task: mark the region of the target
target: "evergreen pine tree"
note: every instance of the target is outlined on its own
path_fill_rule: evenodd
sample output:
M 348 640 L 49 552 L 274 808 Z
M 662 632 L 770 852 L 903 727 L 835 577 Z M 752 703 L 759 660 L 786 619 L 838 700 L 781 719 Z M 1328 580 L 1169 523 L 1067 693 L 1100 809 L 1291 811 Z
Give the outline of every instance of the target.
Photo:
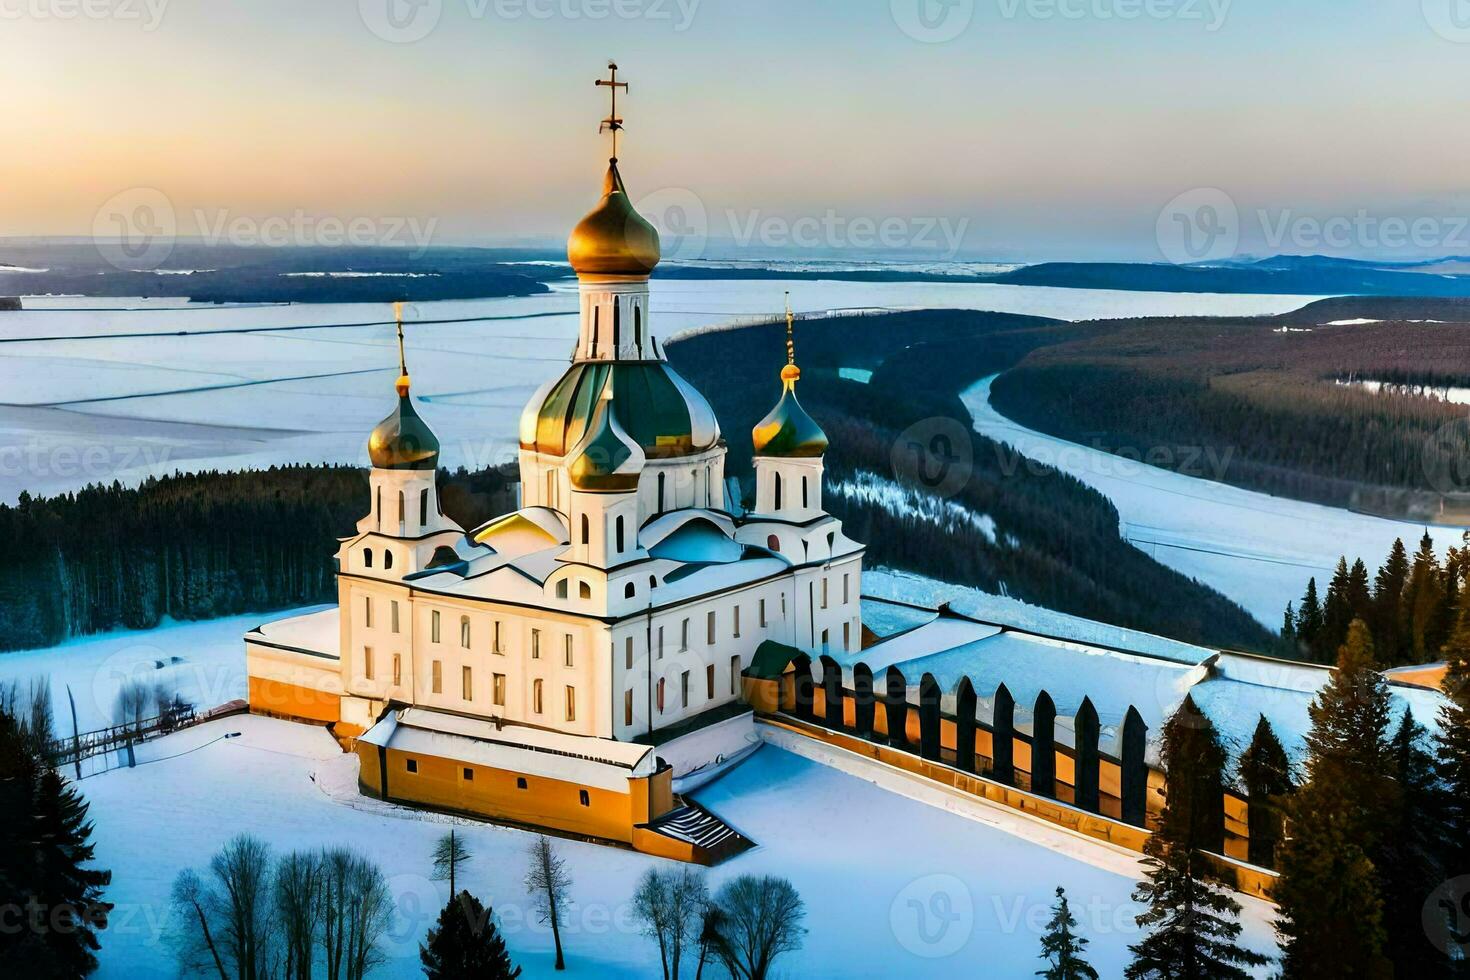
M 1345 557 L 1340 557 L 1329 585 L 1322 615 L 1322 627 L 1314 638 L 1312 646 L 1314 661 L 1329 664 L 1346 636 L 1348 628 L 1353 619 L 1353 613 L 1350 604 L 1350 573 Z
M 1354 563 L 1349 573 L 1347 589 L 1347 597 L 1352 619 L 1362 619 L 1370 624 L 1373 611 L 1372 600 L 1368 571 L 1363 561 L 1360 557 Z
M 1090 941 L 1075 934 L 1077 923 L 1071 911 L 1063 888 L 1057 887 L 1056 892 L 1057 901 L 1053 908 L 1053 913 L 1041 942 L 1042 949 L 1041 958 L 1047 961 L 1049 967 L 1035 974 L 1048 980 L 1098 980 L 1098 973 L 1082 957 Z
M 1392 977 L 1392 968 L 1387 956 L 1380 875 L 1374 863 L 1397 790 L 1391 775 L 1393 758 L 1389 738 L 1389 696 L 1386 683 L 1375 667 L 1372 639 L 1365 623 L 1355 620 L 1339 653 L 1337 668 L 1309 707 L 1312 728 L 1306 739 L 1309 752 L 1305 784 L 1293 795 L 1287 812 L 1292 834 L 1277 851 L 1280 876 L 1274 893 L 1281 915 L 1277 924 L 1284 952 L 1282 977 L 1286 980 L 1322 977 Z
M 1441 799 L 1444 808 L 1441 858 L 1446 878 L 1453 879 L 1470 875 L 1470 610 L 1461 614 L 1444 652 L 1448 669 L 1442 686 L 1448 699 L 1440 711 L 1437 741 L 1438 773 L 1443 791 Z M 1470 976 L 1470 964 L 1461 963 L 1461 976 Z
M 1284 748 L 1263 714 L 1259 720 L 1251 744 L 1239 760 L 1239 775 L 1248 797 L 1248 861 L 1260 867 L 1275 868 L 1276 849 L 1283 835 L 1283 809 L 1287 796 L 1293 788 L 1289 761 Z
M 1145 845 L 1146 878 L 1133 897 L 1149 906 L 1136 922 L 1150 931 L 1142 941 L 1129 948 L 1135 957 L 1124 974 L 1130 980 L 1245 980 L 1250 976 L 1245 967 L 1264 965 L 1267 958 L 1238 946 L 1240 905 L 1224 887 L 1211 880 L 1212 869 L 1202 849 L 1218 850 L 1221 845 L 1216 828 L 1222 826 L 1225 751 L 1213 726 L 1189 697 L 1164 727 L 1162 759 L 1166 775 L 1166 800 L 1158 828 Z
M 1408 575 L 1409 561 L 1402 539 L 1396 539 L 1387 558 L 1375 576 L 1373 596 L 1374 613 L 1370 623 L 1381 661 L 1387 664 L 1400 663 L 1400 611 Z
M 1445 879 L 1441 856 L 1441 842 L 1444 831 L 1444 808 L 1432 758 L 1422 745 L 1428 735 L 1407 709 L 1391 742 L 1397 786 L 1391 823 L 1386 830 L 1378 861 L 1385 903 L 1384 916 L 1388 953 L 1398 976 L 1421 978 L 1450 976 L 1451 960 L 1430 942 L 1422 919 L 1426 902 Z
M 1299 643 L 1309 650 L 1315 649 L 1316 640 L 1323 627 L 1323 614 L 1319 599 L 1315 576 L 1309 582 L 1298 611 L 1296 629 Z
M 463 891 L 449 900 L 419 950 L 425 974 L 430 980 L 513 980 L 521 975 L 521 969 L 513 964 L 490 910 L 486 908 L 468 891 Z
M 1431 537 L 1426 531 L 1413 560 L 1401 610 L 1402 622 L 1401 636 L 1403 644 L 1399 661 L 1384 664 L 1391 667 L 1403 662 L 1425 663 L 1436 659 L 1444 638 L 1436 634 L 1443 622 L 1443 607 L 1446 599 L 1440 566 Z
M 1280 648 L 1282 656 L 1294 659 L 1300 655 L 1296 625 L 1296 616 L 1293 603 L 1288 602 L 1285 610 L 1283 624 L 1280 634 Z

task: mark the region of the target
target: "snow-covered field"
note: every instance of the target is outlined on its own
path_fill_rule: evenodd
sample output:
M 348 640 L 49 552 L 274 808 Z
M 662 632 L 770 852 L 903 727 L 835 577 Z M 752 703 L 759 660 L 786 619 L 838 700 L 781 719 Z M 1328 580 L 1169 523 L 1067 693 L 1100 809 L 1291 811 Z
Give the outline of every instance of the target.
M 261 467 L 284 462 L 361 463 L 366 432 L 390 410 L 397 363 L 389 308 L 365 304 L 190 306 L 160 301 L 26 300 L 28 309 L 0 317 L 0 381 L 6 393 L 0 408 L 0 501 L 11 501 L 23 490 L 47 494 L 117 477 L 125 482 L 176 470 Z M 423 411 L 442 439 L 448 465 L 480 466 L 511 457 L 519 411 L 539 385 L 562 370 L 576 333 L 576 286 L 533 297 L 415 304 L 408 309 L 409 362 Z M 799 310 L 973 308 L 1074 319 L 1148 315 L 1280 313 L 1318 297 L 1148 293 L 956 283 L 863 283 L 824 281 L 664 281 L 653 286 L 654 330 L 664 340 L 682 330 L 767 317 L 779 312 L 787 288 Z
M 768 745 L 729 775 L 697 793 L 699 799 L 760 845 L 710 873 L 711 885 L 745 872 L 789 876 L 805 899 L 808 931 L 802 951 L 780 961 L 779 974 L 792 977 L 953 976 L 1023 977 L 1035 971 L 1040 928 L 1057 884 L 1067 888 L 1095 965 L 1104 977 L 1118 977 L 1137 934 L 1130 895 L 1139 870 L 1134 856 L 1066 834 L 1011 811 L 993 810 L 981 821 L 950 813 Z M 355 794 L 356 757 L 342 755 L 322 730 L 246 715 L 212 723 L 147 745 L 140 766 L 82 780 L 96 822 L 97 860 L 115 873 L 107 898 L 119 905 L 103 941 L 99 978 L 170 975 L 168 886 L 181 867 L 200 867 L 233 834 L 248 830 L 282 850 L 342 844 L 372 854 L 387 874 L 400 912 L 388 945 L 389 959 L 375 977 L 421 977 L 416 947 L 448 892 L 445 883 L 428 880 L 432 843 L 448 819 L 386 806 Z M 628 901 L 638 875 L 656 860 L 618 849 L 568 842 L 559 845 L 573 880 L 565 941 L 570 977 L 645 978 L 657 973 L 656 950 L 631 921 Z M 530 977 L 552 977 L 549 932 L 534 921 L 521 882 L 527 833 L 484 824 L 459 822 L 474 859 L 460 880 L 495 908 L 513 956 Z M 1269 908 L 1252 900 L 1247 908 L 1248 943 L 1270 950 Z
M 1025 457 L 1069 473 L 1105 494 L 1118 509 L 1125 537 L 1159 562 L 1211 586 L 1238 603 L 1269 628 L 1279 629 L 1286 602 L 1298 600 L 1312 576 L 1323 589 L 1341 555 L 1351 562 L 1361 557 L 1371 570 L 1381 564 L 1395 538 L 1402 538 L 1412 552 L 1425 530 L 1425 525 L 1381 519 L 1345 510 L 1272 496 L 1165 470 L 1026 429 L 1001 415 L 990 404 L 992 377 L 981 380 L 961 395 L 980 433 L 1014 448 Z M 1465 527 L 1429 527 L 1441 550 L 1458 543 Z

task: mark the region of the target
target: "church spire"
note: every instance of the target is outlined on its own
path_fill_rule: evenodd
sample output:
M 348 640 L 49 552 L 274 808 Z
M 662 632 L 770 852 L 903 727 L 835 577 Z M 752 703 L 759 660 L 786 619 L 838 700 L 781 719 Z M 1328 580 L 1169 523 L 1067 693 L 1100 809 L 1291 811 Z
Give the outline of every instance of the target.
M 615 165 L 618 161 L 618 133 L 623 130 L 623 119 L 617 115 L 617 97 L 619 89 L 629 91 L 629 83 L 617 81 L 618 65 L 614 62 L 609 62 L 608 67 L 610 75 L 608 79 L 598 79 L 595 84 L 599 87 L 606 87 L 610 89 L 611 109 L 609 117 L 603 120 L 598 133 L 612 133 L 612 149 L 610 162 Z
M 782 395 L 776 406 L 752 431 L 755 456 L 782 457 L 820 457 L 828 447 L 828 439 L 820 427 L 806 412 L 797 400 L 795 386 L 801 375 L 795 356 L 794 329 L 795 316 L 791 309 L 788 292 L 786 306 L 786 343 L 787 361 L 780 374 L 783 385 Z
M 800 379 L 800 368 L 796 365 L 795 354 L 794 331 L 794 314 L 791 307 L 789 290 L 785 294 L 786 337 L 787 363 L 781 372 L 781 376 L 784 386 L 788 389 L 794 389 L 795 382 Z
M 403 303 L 400 301 L 393 304 L 394 315 L 396 326 L 398 348 L 400 367 L 400 374 L 395 386 L 400 396 L 406 396 L 410 388 L 410 379 L 406 364 L 404 331 L 403 326 Z

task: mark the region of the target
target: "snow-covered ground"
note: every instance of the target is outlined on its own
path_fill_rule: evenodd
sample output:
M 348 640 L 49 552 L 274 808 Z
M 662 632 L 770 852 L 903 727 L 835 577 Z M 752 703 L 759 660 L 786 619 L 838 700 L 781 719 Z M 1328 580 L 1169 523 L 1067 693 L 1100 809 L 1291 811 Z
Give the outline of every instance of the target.
M 0 409 L 0 501 L 11 501 L 23 490 L 48 494 L 115 478 L 126 481 L 179 470 L 261 467 L 284 462 L 361 463 L 366 432 L 390 410 L 397 360 L 389 309 L 372 304 L 199 306 L 156 300 L 79 300 L 53 296 L 0 318 L 0 381 L 6 393 Z M 539 385 L 563 369 L 576 333 L 576 286 L 563 283 L 551 293 L 532 297 L 412 304 L 408 311 L 409 362 L 423 411 L 444 442 L 446 464 L 475 467 L 511 458 L 519 411 Z M 856 309 L 965 308 L 1034 314 L 1069 319 L 1192 314 L 1237 315 L 1280 313 L 1318 297 L 1148 293 L 956 283 L 863 283 L 824 281 L 666 281 L 653 284 L 654 330 L 664 340 L 683 330 L 768 317 L 780 311 L 785 289 L 804 313 Z
M 1035 971 L 1040 930 L 1057 884 L 1066 887 L 1083 932 L 1092 942 L 1088 956 L 1104 977 L 1119 977 L 1137 933 L 1130 894 L 1139 873 L 1136 857 L 999 808 L 975 820 L 879 788 L 868 781 L 767 745 L 728 776 L 700 791 L 696 797 L 760 845 L 710 873 L 711 885 L 743 873 L 772 873 L 790 877 L 806 901 L 808 933 L 802 950 L 779 961 L 782 976 L 829 977 L 952 975 L 1020 978 Z M 448 892 L 446 884 L 429 880 L 431 848 L 449 819 L 390 807 L 355 794 L 356 764 L 322 730 L 258 717 L 228 718 L 145 745 L 138 768 L 117 770 L 81 781 L 96 823 L 97 861 L 115 874 L 107 898 L 118 904 L 101 950 L 101 978 L 171 975 L 168 894 L 172 877 L 183 867 L 203 867 L 216 849 L 239 831 L 255 833 L 279 851 L 346 845 L 371 854 L 385 870 L 399 910 L 384 966 L 374 977 L 421 977 L 416 948 Z M 656 950 L 631 921 L 628 903 L 638 875 L 656 860 L 610 847 L 560 842 L 573 881 L 565 940 L 570 977 L 644 978 L 657 973 Z M 536 923 L 521 884 L 528 833 L 462 820 L 458 823 L 474 858 L 460 880 L 495 909 L 513 956 L 530 978 L 552 976 L 549 932 Z M 1248 944 L 1268 952 L 1272 946 L 1267 905 L 1247 900 Z M 892 830 L 875 846 L 874 828 Z
M 1360 557 L 1371 570 L 1381 564 L 1396 537 L 1412 551 L 1426 529 L 1424 525 L 1377 518 L 1335 508 L 1277 497 L 1162 469 L 1029 430 L 1002 416 L 990 403 L 991 376 L 967 389 L 961 396 L 980 433 L 1012 447 L 1023 456 L 1073 475 L 1101 492 L 1116 505 L 1126 539 L 1163 564 L 1219 590 L 1273 630 L 1280 627 L 1285 603 L 1298 600 L 1313 575 L 1323 589 L 1341 555 L 1351 562 Z M 1441 551 L 1459 543 L 1464 527 L 1429 527 Z

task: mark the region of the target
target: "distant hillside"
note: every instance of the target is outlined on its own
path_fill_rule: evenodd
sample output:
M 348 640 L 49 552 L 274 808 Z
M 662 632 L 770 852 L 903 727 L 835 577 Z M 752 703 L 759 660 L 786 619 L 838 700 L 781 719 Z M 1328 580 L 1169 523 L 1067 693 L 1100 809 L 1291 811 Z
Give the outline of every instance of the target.
M 929 311 L 875 316 L 802 320 L 798 329 L 799 393 L 803 404 L 830 434 L 826 504 L 868 548 L 869 561 L 1010 595 L 1057 610 L 1193 642 L 1268 650 L 1273 641 L 1269 633 L 1239 607 L 1217 593 L 1160 565 L 1121 538 L 1117 512 L 1105 497 L 1071 477 L 1025 459 L 976 433 L 958 395 L 979 377 L 1003 370 L 1038 348 L 1084 337 L 1093 329 L 1034 317 L 959 311 Z M 784 355 L 783 324 L 702 333 L 668 345 L 670 360 L 711 399 L 730 445 L 730 472 L 746 473 L 750 459 L 750 430 L 776 401 Z M 872 371 L 869 382 L 858 381 L 859 371 Z

